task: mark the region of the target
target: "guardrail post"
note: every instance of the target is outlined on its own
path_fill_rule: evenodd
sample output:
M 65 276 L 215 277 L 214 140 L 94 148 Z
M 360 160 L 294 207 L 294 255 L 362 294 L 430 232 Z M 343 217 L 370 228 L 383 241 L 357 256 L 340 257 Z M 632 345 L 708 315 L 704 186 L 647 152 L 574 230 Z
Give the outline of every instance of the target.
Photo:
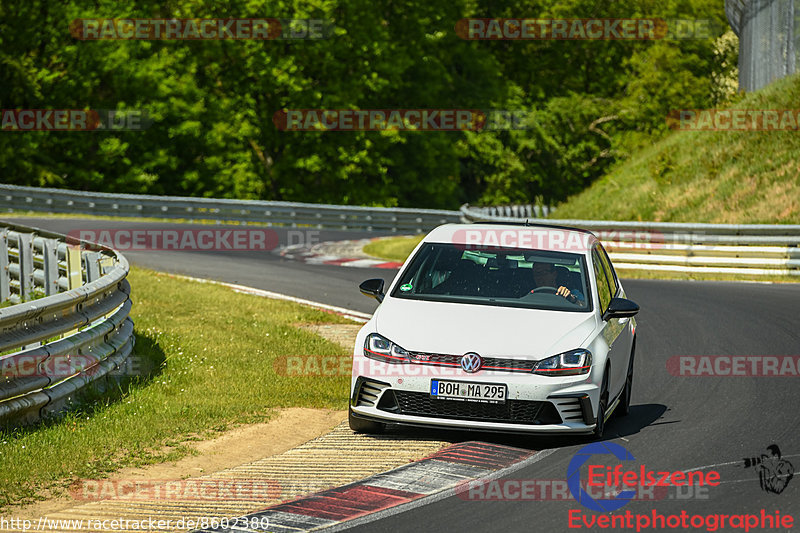
M 50 239 L 43 239 L 43 271 L 44 269 L 45 294 L 48 296 L 58 293 L 58 280 L 59 276 L 58 263 L 57 241 Z
M 79 245 L 68 245 L 66 251 L 67 276 L 68 284 L 69 290 L 79 287 L 83 285 L 81 258 L 81 251 Z
M 68 291 L 83 286 L 83 275 L 81 257 L 81 250 L 80 245 L 71 244 L 67 244 L 65 253 L 66 269 L 66 275 L 68 283 Z M 79 331 L 76 329 L 64 333 L 64 336 L 69 336 Z
M 100 260 L 102 256 L 102 252 L 86 252 L 84 255 L 85 265 L 85 269 L 87 277 L 86 282 L 89 283 L 98 279 L 101 275 Z
M 8 250 L 8 229 L 3 227 L 0 231 L 0 303 L 8 301 L 11 295 L 10 286 L 10 282 Z
M 18 233 L 19 263 L 20 300 L 23 302 L 29 300 L 34 284 L 34 263 L 32 242 L 33 240 L 33 235 L 28 233 Z
M 99 266 L 101 275 L 105 275 L 107 273 L 113 268 L 115 264 L 113 259 L 102 254 L 99 260 Z

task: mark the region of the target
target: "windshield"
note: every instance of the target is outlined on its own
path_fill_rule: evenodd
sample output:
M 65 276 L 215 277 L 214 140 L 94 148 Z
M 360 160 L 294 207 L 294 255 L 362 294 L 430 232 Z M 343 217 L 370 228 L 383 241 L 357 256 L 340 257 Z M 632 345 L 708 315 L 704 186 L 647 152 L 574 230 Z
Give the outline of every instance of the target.
M 398 298 L 540 309 L 587 312 L 592 310 L 584 258 L 581 254 L 510 248 L 491 248 L 465 249 L 465 245 L 429 243 L 421 247 L 390 296 Z

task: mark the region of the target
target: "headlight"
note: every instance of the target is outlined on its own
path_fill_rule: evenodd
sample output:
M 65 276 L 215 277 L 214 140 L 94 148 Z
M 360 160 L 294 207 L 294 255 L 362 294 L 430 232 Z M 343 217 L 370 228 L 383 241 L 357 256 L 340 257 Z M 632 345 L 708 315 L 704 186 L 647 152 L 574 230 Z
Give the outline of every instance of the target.
M 384 337 L 376 333 L 372 333 L 367 336 L 364 347 L 364 356 L 368 358 L 384 362 L 393 363 L 409 363 L 408 352 Z
M 589 350 L 581 349 L 576 349 L 553 356 L 540 361 L 533 368 L 532 373 L 537 374 L 551 376 L 561 376 L 585 374 L 589 372 L 592 362 L 592 355 Z

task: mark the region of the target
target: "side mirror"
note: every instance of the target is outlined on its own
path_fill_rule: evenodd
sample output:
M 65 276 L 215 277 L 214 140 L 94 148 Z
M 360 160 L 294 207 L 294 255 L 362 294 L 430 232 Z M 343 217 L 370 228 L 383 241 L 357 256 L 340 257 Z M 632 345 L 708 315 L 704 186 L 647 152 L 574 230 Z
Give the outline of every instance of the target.
M 379 303 L 383 301 L 385 295 L 383 292 L 385 280 L 378 278 L 370 279 L 363 282 L 358 286 L 362 294 L 375 298 Z
M 639 307 L 636 303 L 630 300 L 622 298 L 612 298 L 609 306 L 602 317 L 604 321 L 615 318 L 625 318 L 632 317 L 638 313 Z

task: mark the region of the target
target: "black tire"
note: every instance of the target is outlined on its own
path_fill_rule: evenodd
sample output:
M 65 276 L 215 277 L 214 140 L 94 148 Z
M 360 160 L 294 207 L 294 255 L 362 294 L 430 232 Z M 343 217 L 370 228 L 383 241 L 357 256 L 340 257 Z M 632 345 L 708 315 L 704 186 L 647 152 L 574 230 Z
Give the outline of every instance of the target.
M 355 433 L 376 434 L 382 434 L 385 430 L 386 425 L 382 423 L 370 421 L 355 417 L 350 409 L 348 418 L 349 426 Z
M 596 439 L 602 439 L 605 428 L 605 418 L 608 407 L 609 396 L 608 387 L 608 367 L 603 376 L 601 388 L 600 399 L 598 405 L 597 417 L 596 422 L 596 426 L 593 432 L 593 437 Z
M 626 376 L 626 380 L 620 401 L 615 410 L 615 415 L 621 417 L 628 415 L 630 412 L 632 389 L 634 366 L 634 348 L 632 348 L 630 358 L 628 370 Z

